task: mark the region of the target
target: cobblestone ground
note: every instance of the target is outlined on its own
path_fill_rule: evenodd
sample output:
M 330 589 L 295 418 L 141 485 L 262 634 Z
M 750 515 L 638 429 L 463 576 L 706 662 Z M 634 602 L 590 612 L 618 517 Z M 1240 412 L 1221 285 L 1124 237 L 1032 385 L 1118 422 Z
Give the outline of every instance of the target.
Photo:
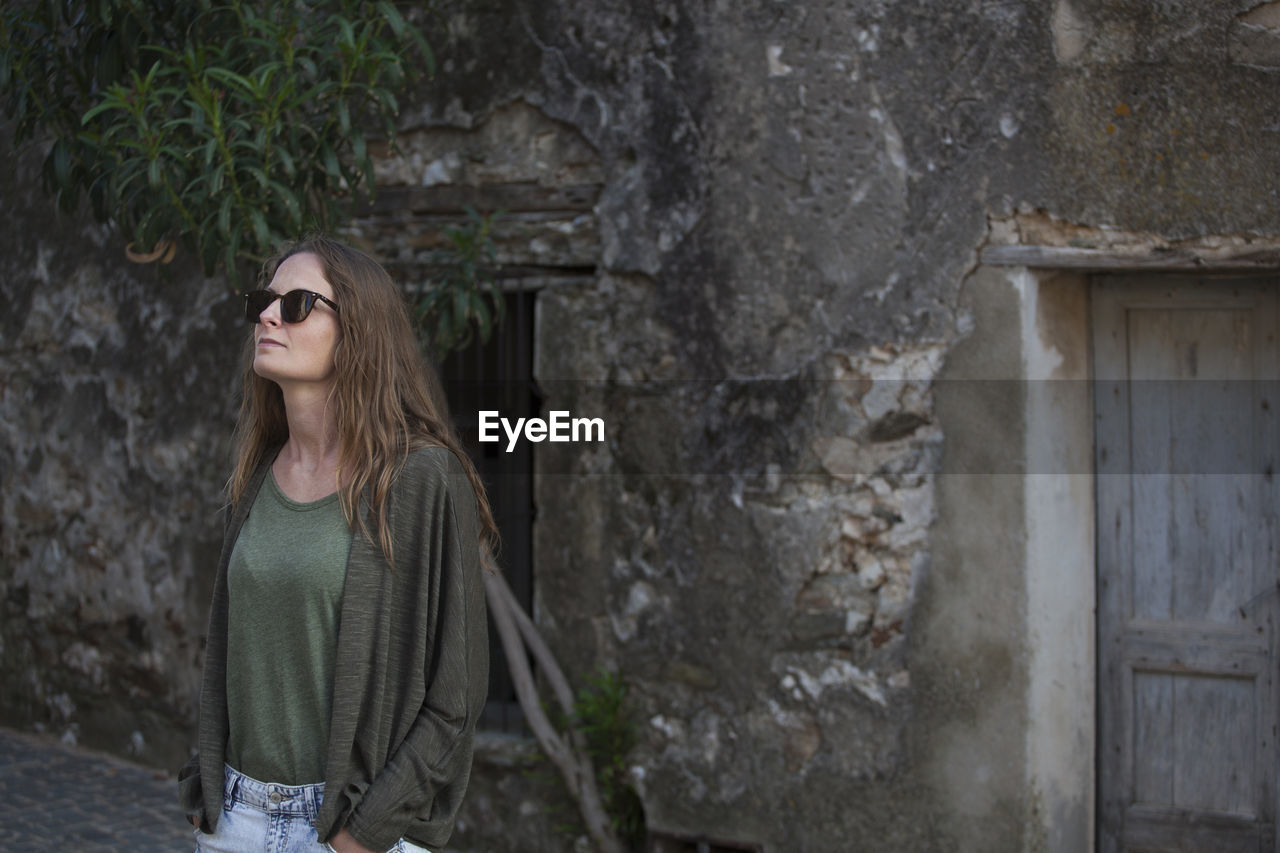
M 0 728 L 0 852 L 9 853 L 170 853 L 193 850 L 192 831 L 185 827 L 176 802 L 176 783 L 165 774 L 87 750 L 66 746 L 47 738 Z

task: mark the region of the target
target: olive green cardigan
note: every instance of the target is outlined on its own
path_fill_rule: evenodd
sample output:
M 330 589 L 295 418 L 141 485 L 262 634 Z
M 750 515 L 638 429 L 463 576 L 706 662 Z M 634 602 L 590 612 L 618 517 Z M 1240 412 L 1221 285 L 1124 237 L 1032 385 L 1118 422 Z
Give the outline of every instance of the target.
M 388 567 L 379 547 L 358 532 L 352 539 L 340 613 L 331 722 L 326 754 L 324 798 L 315 825 L 320 840 L 328 840 L 345 826 L 362 845 L 376 851 L 388 850 L 400 837 L 435 850 L 447 844 L 469 778 L 474 730 L 486 699 L 488 659 L 486 617 L 474 491 L 458 459 L 447 448 L 429 447 L 411 452 L 387 499 L 395 568 Z M 224 757 L 228 734 L 226 691 L 227 564 L 239 530 L 275 456 L 274 451 L 263 461 L 227 521 L 210 612 L 200 707 L 199 752 L 179 773 L 179 799 L 187 815 L 200 821 L 202 831 L 214 833 L 223 805 Z

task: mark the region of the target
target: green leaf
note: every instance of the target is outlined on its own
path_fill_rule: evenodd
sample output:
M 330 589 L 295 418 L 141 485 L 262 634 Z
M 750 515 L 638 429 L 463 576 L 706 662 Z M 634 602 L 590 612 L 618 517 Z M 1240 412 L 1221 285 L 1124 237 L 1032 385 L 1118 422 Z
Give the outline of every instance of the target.
M 288 213 L 291 222 L 295 227 L 301 225 L 302 214 L 301 205 L 294 193 L 282 184 L 276 181 L 271 181 L 271 187 L 275 194 L 280 200 Z
M 53 175 L 59 188 L 66 188 L 70 185 L 72 168 L 70 147 L 65 139 L 57 139 L 49 155 L 53 164 Z
M 248 214 L 252 223 L 254 234 L 259 249 L 265 251 L 269 249 L 271 242 L 269 229 L 262 211 L 256 208 L 252 208 L 248 210 Z
M 210 194 L 217 194 L 223 192 L 227 169 L 225 164 L 221 163 L 214 168 L 209 180 L 209 190 Z
M 288 177 L 292 177 L 296 172 L 295 162 L 287 147 L 282 146 L 276 150 L 276 156 L 280 159 L 284 174 Z
M 231 234 L 231 230 L 230 219 L 234 197 L 228 194 L 223 198 L 218 211 L 218 233 L 225 238 Z
M 373 89 L 373 95 L 378 102 L 381 109 L 392 117 L 393 121 L 390 126 L 394 129 L 394 117 L 399 111 L 398 101 L 393 93 L 389 90 L 381 88 Z
M 408 24 L 400 13 L 391 3 L 380 0 L 376 5 L 377 9 L 387 21 L 396 37 L 403 38 L 405 32 L 408 28 Z
M 353 27 L 350 21 L 341 16 L 334 15 L 331 20 L 338 28 L 340 32 L 339 45 L 354 50 L 356 43 Z
M 342 177 L 342 170 L 335 153 L 330 145 L 326 141 L 323 145 L 322 154 L 325 170 L 332 179 L 336 182 L 340 181 Z
M 470 293 L 471 311 L 483 342 L 487 343 L 492 329 L 491 317 L 490 312 L 483 296 L 477 292 Z
M 246 165 L 243 170 L 254 178 L 262 189 L 268 189 L 270 184 L 266 174 L 260 166 L 256 165 Z
M 251 96 L 255 94 L 257 90 L 253 82 L 241 75 L 227 68 L 211 67 L 205 71 L 209 76 L 241 91 Z
M 450 317 L 446 311 L 441 311 L 437 326 L 437 330 L 434 342 L 439 352 L 443 353 L 454 349 L 457 342 L 454 332 L 454 327 Z
M 119 108 L 119 103 L 114 99 L 107 99 L 85 112 L 81 120 L 81 126 L 86 125 L 96 117 L 101 114 L 107 111 Z
M 455 317 L 455 324 L 460 325 L 464 324 L 469 320 L 468 301 L 468 295 L 464 288 L 455 288 L 453 298 L 453 313 Z

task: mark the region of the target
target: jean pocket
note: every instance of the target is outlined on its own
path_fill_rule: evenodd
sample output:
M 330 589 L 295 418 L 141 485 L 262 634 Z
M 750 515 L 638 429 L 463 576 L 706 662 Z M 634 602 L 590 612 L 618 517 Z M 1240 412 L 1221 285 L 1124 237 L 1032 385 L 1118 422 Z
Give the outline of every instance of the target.
M 416 845 L 403 838 L 401 838 L 393 849 L 393 853 L 432 853 L 427 848 Z

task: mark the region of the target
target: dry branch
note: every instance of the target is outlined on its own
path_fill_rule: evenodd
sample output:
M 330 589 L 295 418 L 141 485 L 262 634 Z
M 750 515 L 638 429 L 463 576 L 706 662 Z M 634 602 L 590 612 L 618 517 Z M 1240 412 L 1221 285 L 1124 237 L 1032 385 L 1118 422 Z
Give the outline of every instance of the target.
M 519 605 L 500 571 L 490 564 L 484 573 L 489 608 L 506 656 L 519 703 L 527 721 L 543 751 L 558 769 L 578 807 L 589 834 L 600 853 L 623 853 L 623 849 L 604 810 L 584 736 L 573 725 L 573 696 L 567 679 L 533 622 Z M 558 733 L 548 718 L 539 697 L 528 659 L 530 653 L 536 660 L 569 724 L 567 740 Z

